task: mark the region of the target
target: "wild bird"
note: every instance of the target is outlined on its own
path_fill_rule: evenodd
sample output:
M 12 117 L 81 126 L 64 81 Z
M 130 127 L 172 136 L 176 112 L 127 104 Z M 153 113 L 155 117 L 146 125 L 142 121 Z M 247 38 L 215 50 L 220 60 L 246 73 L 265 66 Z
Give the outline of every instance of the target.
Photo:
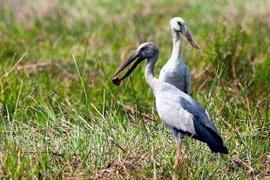
M 174 169 L 177 169 L 178 165 L 182 164 L 183 160 L 181 152 L 181 146 L 182 140 L 186 134 L 187 135 L 205 143 L 208 145 L 212 152 L 226 154 L 228 154 L 228 150 L 225 146 L 221 137 L 214 124 L 211 120 L 206 110 L 194 99 L 190 96 L 169 83 L 163 81 L 156 78 L 154 74 L 154 66 L 157 60 L 158 60 L 159 50 L 155 44 L 151 42 L 147 42 L 140 45 L 136 51 L 129 57 L 127 61 L 122 64 L 116 71 L 113 76 L 113 84 L 120 85 L 121 81 L 130 75 L 137 65 L 145 59 L 147 59 L 147 62 L 145 70 L 145 78 L 147 83 L 152 90 L 154 94 L 156 101 L 156 106 L 158 114 L 162 121 L 171 129 L 174 136 L 177 150 L 177 157 L 174 165 Z M 120 79 L 116 76 L 131 63 L 134 62 L 128 71 Z
M 163 67 L 160 72 L 159 79 L 163 81 L 167 82 L 175 86 L 179 89 L 185 93 L 190 94 L 191 88 L 191 78 L 189 69 L 185 63 L 183 62 L 182 58 L 181 49 L 182 51 L 180 33 L 181 33 L 185 36 L 187 40 L 194 48 L 199 49 L 199 47 L 193 37 L 190 33 L 183 19 L 179 17 L 175 17 L 170 20 L 170 30 L 172 34 L 173 40 L 173 48 L 171 57 Z

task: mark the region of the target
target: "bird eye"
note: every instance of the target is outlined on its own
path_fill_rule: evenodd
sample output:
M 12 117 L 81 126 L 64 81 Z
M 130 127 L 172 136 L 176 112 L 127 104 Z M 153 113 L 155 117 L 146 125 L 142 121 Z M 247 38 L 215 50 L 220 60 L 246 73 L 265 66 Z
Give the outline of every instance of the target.
M 147 48 L 143 47 L 141 48 L 141 52 L 145 50 Z
M 177 22 L 179 26 L 182 26 L 182 23 L 178 21 L 179 22 Z

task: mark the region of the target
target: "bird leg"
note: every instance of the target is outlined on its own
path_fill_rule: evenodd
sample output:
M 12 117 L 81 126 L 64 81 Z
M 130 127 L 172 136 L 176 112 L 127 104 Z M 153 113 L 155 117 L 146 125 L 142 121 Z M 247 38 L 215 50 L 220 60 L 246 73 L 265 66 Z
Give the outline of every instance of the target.
M 173 167 L 175 171 L 179 173 L 180 172 L 181 172 L 180 168 L 181 164 L 182 166 L 184 162 L 183 160 L 181 148 L 181 141 L 178 140 L 178 138 L 175 138 L 176 147 L 177 151 L 177 155 L 174 166 Z

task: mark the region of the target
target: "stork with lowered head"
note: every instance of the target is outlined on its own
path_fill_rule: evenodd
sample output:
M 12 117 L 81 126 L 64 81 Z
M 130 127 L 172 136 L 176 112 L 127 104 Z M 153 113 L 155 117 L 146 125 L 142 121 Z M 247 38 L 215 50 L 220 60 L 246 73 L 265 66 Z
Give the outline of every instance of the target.
M 189 95 L 180 90 L 176 86 L 156 78 L 154 74 L 154 66 L 157 60 L 158 60 L 159 50 L 155 44 L 151 42 L 147 42 L 140 45 L 136 51 L 117 69 L 113 76 L 113 84 L 120 85 L 121 81 L 127 77 L 132 73 L 139 63 L 146 59 L 147 61 L 145 71 L 145 78 L 147 83 L 154 93 L 157 111 L 160 118 L 171 130 L 174 136 L 177 150 L 177 157 L 174 165 L 174 169 L 177 169 L 178 165 L 183 163 L 181 148 L 182 140 L 186 135 L 198 140 L 207 144 L 212 152 L 224 154 L 228 154 L 228 149 L 224 144 L 222 138 L 207 112 L 198 102 Z M 124 74 L 122 78 L 118 78 L 117 75 L 124 69 L 130 65 L 131 63 L 132 65 L 128 71 Z

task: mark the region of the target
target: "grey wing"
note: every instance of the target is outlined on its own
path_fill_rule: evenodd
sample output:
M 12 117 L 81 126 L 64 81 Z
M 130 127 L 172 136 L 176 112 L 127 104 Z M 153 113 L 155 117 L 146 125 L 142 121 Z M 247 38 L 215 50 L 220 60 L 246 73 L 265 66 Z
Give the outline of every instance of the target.
M 213 122 L 211 120 L 206 111 L 196 100 L 192 99 L 191 98 L 192 102 L 191 102 L 186 99 L 182 97 L 180 99 L 180 103 L 182 107 L 194 116 L 196 120 L 200 122 L 203 125 L 209 128 L 215 132 L 215 133 L 219 135 L 218 131 L 215 126 Z
M 188 68 L 189 67 L 186 67 L 185 72 L 185 93 L 189 94 L 190 96 L 191 86 L 191 77 L 190 72 Z
M 180 97 L 180 103 L 183 108 L 193 115 L 194 127 L 196 133 L 196 137 L 195 135 L 194 138 L 206 143 L 207 143 L 210 148 L 213 152 L 219 152 L 224 154 L 228 154 L 228 150 L 224 145 L 223 141 L 216 128 L 207 113 L 204 109 L 198 102 L 193 99 L 185 99 L 184 97 Z

